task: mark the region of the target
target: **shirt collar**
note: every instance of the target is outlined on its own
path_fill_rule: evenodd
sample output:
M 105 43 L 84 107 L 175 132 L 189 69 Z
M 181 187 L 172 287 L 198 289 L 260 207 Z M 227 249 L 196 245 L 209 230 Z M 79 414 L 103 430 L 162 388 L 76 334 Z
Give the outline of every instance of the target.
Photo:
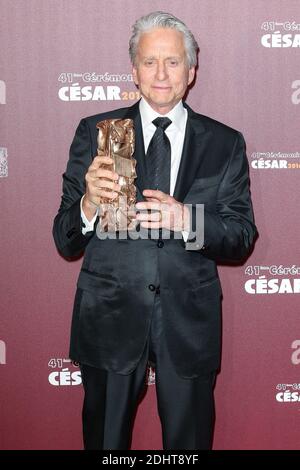
M 143 127 L 146 128 L 150 125 L 153 126 L 152 122 L 155 118 L 160 117 L 168 117 L 172 122 L 171 126 L 175 125 L 179 131 L 183 132 L 185 131 L 186 115 L 186 111 L 181 100 L 175 105 L 170 112 L 164 115 L 161 115 L 155 111 L 153 109 L 142 96 L 140 101 L 139 108 Z

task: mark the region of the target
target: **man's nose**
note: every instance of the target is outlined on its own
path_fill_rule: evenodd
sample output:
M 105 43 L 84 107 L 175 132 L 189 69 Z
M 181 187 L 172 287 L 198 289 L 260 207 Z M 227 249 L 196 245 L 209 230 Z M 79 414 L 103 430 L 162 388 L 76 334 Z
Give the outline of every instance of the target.
M 158 62 L 156 73 L 157 79 L 161 81 L 166 79 L 168 76 L 167 69 L 166 65 L 162 62 Z

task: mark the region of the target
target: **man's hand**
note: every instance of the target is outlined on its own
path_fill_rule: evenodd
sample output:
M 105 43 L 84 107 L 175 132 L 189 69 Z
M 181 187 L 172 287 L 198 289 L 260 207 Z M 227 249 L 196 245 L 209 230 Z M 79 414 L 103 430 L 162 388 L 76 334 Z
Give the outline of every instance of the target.
M 100 206 L 102 198 L 105 198 L 110 201 L 113 201 L 118 195 L 118 191 L 120 191 L 120 185 L 117 183 L 119 176 L 116 172 L 108 170 L 109 169 L 100 168 L 100 165 L 110 165 L 114 162 L 109 156 L 96 156 L 93 160 L 92 164 L 89 167 L 85 177 L 86 185 L 86 192 L 84 196 L 82 206 L 84 213 L 88 220 L 92 220 L 97 210 L 97 206 Z
M 136 219 L 140 221 L 142 227 L 150 229 L 156 229 L 163 228 L 172 231 L 184 231 L 189 232 L 190 228 L 190 214 L 189 209 L 169 195 L 158 190 L 143 190 L 143 194 L 148 201 L 136 203 L 136 210 L 148 210 L 148 213 L 138 213 Z

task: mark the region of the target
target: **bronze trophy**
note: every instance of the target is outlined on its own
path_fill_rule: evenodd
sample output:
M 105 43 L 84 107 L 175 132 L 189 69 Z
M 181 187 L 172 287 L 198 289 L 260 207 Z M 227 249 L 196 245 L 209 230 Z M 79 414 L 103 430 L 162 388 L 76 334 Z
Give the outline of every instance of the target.
M 127 230 L 135 227 L 135 220 L 127 211 L 136 203 L 136 188 L 133 181 L 136 177 L 136 161 L 132 156 L 134 151 L 135 139 L 133 123 L 133 119 L 108 119 L 97 123 L 98 133 L 98 147 L 97 152 L 99 156 L 106 155 L 113 159 L 113 164 L 104 164 L 100 167 L 119 173 L 119 178 L 118 183 L 121 187 L 118 196 L 113 201 L 106 198 L 101 198 L 100 203 L 100 232 L 109 232 L 114 231 Z

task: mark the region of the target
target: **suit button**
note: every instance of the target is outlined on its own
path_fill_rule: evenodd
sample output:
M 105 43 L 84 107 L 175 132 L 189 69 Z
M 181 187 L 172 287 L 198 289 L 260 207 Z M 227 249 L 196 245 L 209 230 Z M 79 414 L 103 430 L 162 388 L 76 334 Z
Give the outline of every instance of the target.
M 164 242 L 161 240 L 160 239 L 157 243 L 158 248 L 162 248 L 164 246 Z
M 150 291 L 154 292 L 156 289 L 156 287 L 152 284 L 151 283 L 148 287 Z

